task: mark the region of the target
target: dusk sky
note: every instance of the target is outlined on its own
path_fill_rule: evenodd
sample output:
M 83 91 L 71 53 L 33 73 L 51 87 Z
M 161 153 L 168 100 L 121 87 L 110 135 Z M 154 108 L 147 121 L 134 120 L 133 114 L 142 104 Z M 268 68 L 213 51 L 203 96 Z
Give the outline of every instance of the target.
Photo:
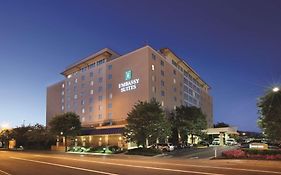
M 109 1 L 83 0 L 58 0 L 54 1 L 32 0 L 19 1 L 9 0 L 0 0 L 0 60 L 1 66 L 0 73 L 1 77 L 0 86 L 0 124 L 8 123 L 12 126 L 18 126 L 22 124 L 31 124 L 40 123 L 45 125 L 46 101 L 46 87 L 64 78 L 60 74 L 64 68 L 80 59 L 105 47 L 109 47 L 119 53 L 124 54 L 147 44 L 158 50 L 163 47 L 168 47 L 193 67 L 196 71 L 212 88 L 211 93 L 213 97 L 214 122 L 222 121 L 238 127 L 240 130 L 259 131 L 256 122 L 258 117 L 256 104 L 258 97 L 262 95 L 265 90 L 281 83 L 281 1 L 260 0 L 235 0 L 231 1 L 219 0 L 208 0 L 136 1 L 113 0 Z

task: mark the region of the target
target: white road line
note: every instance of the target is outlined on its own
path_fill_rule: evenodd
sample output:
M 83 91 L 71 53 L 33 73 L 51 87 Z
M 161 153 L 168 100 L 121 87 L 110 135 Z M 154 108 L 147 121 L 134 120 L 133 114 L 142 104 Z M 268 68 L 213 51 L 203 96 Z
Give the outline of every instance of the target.
M 82 168 L 76 167 L 65 165 L 53 163 L 41 161 L 34 160 L 28 159 L 19 158 L 15 157 L 11 157 L 9 158 L 19 160 L 32 162 L 37 163 L 49 165 L 61 167 L 66 168 L 73 169 L 77 170 L 90 172 L 102 174 L 111 175 L 119 175 L 117 174 L 106 172 L 100 171 L 89 169 Z
M 0 175 L 1 173 L 7 175 L 11 175 L 11 174 L 4 171 L 0 170 Z
M 202 168 L 219 169 L 230 170 L 241 171 L 254 172 L 263 173 L 280 174 L 281 174 L 281 172 L 273 171 L 262 170 L 252 169 L 237 168 L 225 167 L 214 166 L 202 165 L 183 164 L 166 163 L 146 161 L 135 161 L 135 160 L 132 162 L 137 163 L 135 162 L 144 163 L 149 163 L 163 165 L 173 165 L 178 166 L 193 167 Z M 72 160 L 88 162 L 100 163 L 115 164 L 113 163 L 105 162 L 101 162 L 89 160 L 85 160 L 69 158 L 60 157 L 56 157 L 40 155 L 35 155 L 38 157 L 46 157 L 60 159 Z M 131 162 L 133 160 L 121 160 L 124 161 L 129 161 Z M 113 160 L 117 160 L 118 162 L 118 159 L 111 159 Z M 123 165 L 127 165 L 125 164 L 120 164 Z
M 174 172 L 187 173 L 197 174 L 208 175 L 223 175 L 225 174 L 212 173 L 197 171 L 180 170 L 178 169 L 161 168 L 156 167 L 144 166 L 133 165 L 123 164 L 107 162 L 101 161 L 103 162 L 97 161 L 96 161 L 88 160 L 90 161 L 77 159 L 67 158 L 63 158 L 55 157 L 45 156 L 47 157 L 59 159 L 70 160 L 78 161 L 89 162 L 101 164 L 113 165 L 118 166 L 131 167 L 136 168 L 147 169 L 158 170 Z M 45 157 L 43 156 L 36 156 L 39 157 Z

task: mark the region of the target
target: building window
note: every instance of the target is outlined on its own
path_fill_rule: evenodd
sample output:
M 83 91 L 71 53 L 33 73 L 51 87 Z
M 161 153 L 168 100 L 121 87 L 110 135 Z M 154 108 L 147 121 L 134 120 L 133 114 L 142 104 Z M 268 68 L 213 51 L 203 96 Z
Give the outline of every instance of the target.
M 61 93 L 62 97 L 64 95 L 64 91 L 62 91 Z
M 99 94 L 101 91 L 102 93 L 102 87 L 101 85 L 98 89 Z
M 84 88 L 85 86 L 85 84 L 83 82 L 81 85 L 81 88 Z
M 164 87 L 164 82 L 165 81 L 161 80 L 161 86 Z
M 113 95 L 112 97 L 112 93 L 109 94 L 109 99 L 112 99 Z
M 87 69 L 87 67 L 83 67 L 81 70 L 81 72 L 85 72 Z
M 176 92 L 177 90 L 176 86 L 175 88 L 174 86 L 173 91 Z
M 68 80 L 67 85 L 70 86 L 71 84 L 70 80 L 69 82 Z
M 164 76 L 164 72 L 165 71 L 161 70 L 161 75 Z
M 90 97 L 89 102 L 91 105 L 93 102 L 93 97 Z
M 161 96 L 165 96 L 165 92 L 163 91 L 161 91 Z
M 107 85 L 108 90 L 109 89 L 112 89 L 112 84 L 111 83 Z
M 108 106 L 109 109 L 113 108 L 112 107 L 112 103 L 109 103 Z
M 98 108 L 99 110 L 100 112 L 102 110 L 102 106 L 100 104 Z
M 108 70 L 112 70 L 112 65 L 108 65 Z
M 78 81 L 77 77 L 75 80 L 75 83 L 79 82 Z
M 64 106 L 61 106 L 62 111 L 64 111 Z
M 99 101 L 102 101 L 102 96 L 99 96 L 98 100 L 99 98 Z
M 69 78 L 73 77 L 72 76 L 72 74 L 70 74 L 66 77 Z
M 81 105 L 84 105 L 85 103 L 85 101 L 83 100 L 81 100 Z
M 154 82 L 156 79 L 154 75 L 152 75 L 152 81 Z
M 161 106 L 164 107 L 164 101 L 161 101 Z
M 175 103 L 177 100 L 177 98 L 175 96 L 174 99 Z
M 89 69 L 93 69 L 95 67 L 95 63 L 93 63 L 89 65 Z
M 160 61 L 161 66 L 164 66 L 164 62 L 165 61 L 161 60 Z
M 98 82 L 101 83 L 103 79 L 102 77 L 99 77 Z
M 82 109 L 82 114 L 86 113 L 85 112 L 85 109 L 83 107 Z
M 175 76 L 176 74 L 176 70 L 174 68 L 173 72 Z
M 101 74 L 102 70 L 102 68 L 99 68 L 98 71 L 99 74 Z
M 63 89 L 65 87 L 63 83 L 62 86 Z
M 90 77 L 93 78 L 94 77 L 94 73 L 92 72 L 90 72 Z
M 154 86 L 152 86 L 152 92 L 155 93 L 156 93 L 156 87 Z
M 175 85 L 176 83 L 176 79 L 174 77 L 173 82 Z
M 112 74 L 108 74 L 108 79 L 111 80 L 112 78 Z
M 112 113 L 110 113 L 112 112 L 108 113 L 108 118 L 111 119 L 112 119 Z
M 156 60 L 156 55 L 154 54 L 152 54 L 152 59 L 155 60 Z
M 74 96 L 74 99 L 77 99 L 78 97 L 76 93 Z
M 90 90 L 90 91 L 91 96 L 94 92 L 94 90 Z
M 98 114 L 98 119 L 102 119 L 102 114 Z
M 152 72 L 153 71 L 155 70 L 155 66 L 153 65 L 151 65 Z
M 89 112 L 93 112 L 93 107 L 92 106 L 89 108 Z
M 85 75 L 82 75 L 81 78 L 83 80 L 85 80 Z

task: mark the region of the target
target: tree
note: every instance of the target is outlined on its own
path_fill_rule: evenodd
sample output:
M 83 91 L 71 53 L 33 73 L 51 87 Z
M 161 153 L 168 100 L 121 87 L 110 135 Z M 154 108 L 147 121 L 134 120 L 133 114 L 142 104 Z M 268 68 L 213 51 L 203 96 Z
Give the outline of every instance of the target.
M 6 129 L 2 129 L 4 130 L 1 130 L 0 135 L 0 141 L 1 141 L 3 145 L 1 145 L 5 148 L 8 148 L 9 144 L 9 140 L 12 138 L 11 134 L 11 130 Z
M 217 124 L 214 124 L 214 128 L 220 128 L 225 127 L 229 127 L 230 125 L 226 123 L 222 122 L 218 122 Z
M 79 119 L 80 118 L 79 115 L 76 114 L 72 112 L 68 112 L 60 115 L 58 115 L 53 118 L 52 119 L 49 124 L 51 133 L 58 136 L 60 135 L 65 137 L 65 150 L 67 153 L 67 137 L 69 136 L 73 137 L 79 135 L 81 130 L 81 123 Z
M 138 146 L 139 145 L 148 146 L 147 143 L 147 139 L 155 140 L 158 139 L 166 139 L 170 134 L 170 126 L 165 116 L 160 104 L 154 99 L 153 99 L 149 102 L 144 101 L 146 102 L 139 101 L 128 114 L 128 116 L 127 120 L 128 124 L 126 126 L 123 134 L 127 142 L 136 142 Z
M 183 105 L 181 106 L 176 108 L 172 113 L 170 117 L 171 125 L 172 123 L 173 136 L 177 138 L 172 139 L 176 142 L 178 142 L 178 134 L 181 138 L 181 140 L 187 140 L 189 134 L 192 138 L 192 144 L 194 140 L 194 135 L 195 135 L 199 136 L 203 134 L 202 130 L 207 128 L 207 124 L 206 117 L 202 112 L 200 108 L 184 106 Z
M 260 115 L 258 122 L 259 127 L 261 128 L 267 137 L 273 141 L 281 141 L 281 96 L 281 92 L 280 90 L 276 92 L 270 91 L 266 92 L 265 95 L 260 98 L 258 103 L 257 105 L 259 109 L 258 111 Z

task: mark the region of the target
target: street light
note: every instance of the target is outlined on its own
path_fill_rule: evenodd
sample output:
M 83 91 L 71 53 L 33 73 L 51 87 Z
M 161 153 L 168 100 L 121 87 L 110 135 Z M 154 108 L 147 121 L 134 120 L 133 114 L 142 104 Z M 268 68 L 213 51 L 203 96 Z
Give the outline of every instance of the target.
M 279 87 L 275 87 L 271 90 L 274 92 L 278 92 L 280 90 Z

